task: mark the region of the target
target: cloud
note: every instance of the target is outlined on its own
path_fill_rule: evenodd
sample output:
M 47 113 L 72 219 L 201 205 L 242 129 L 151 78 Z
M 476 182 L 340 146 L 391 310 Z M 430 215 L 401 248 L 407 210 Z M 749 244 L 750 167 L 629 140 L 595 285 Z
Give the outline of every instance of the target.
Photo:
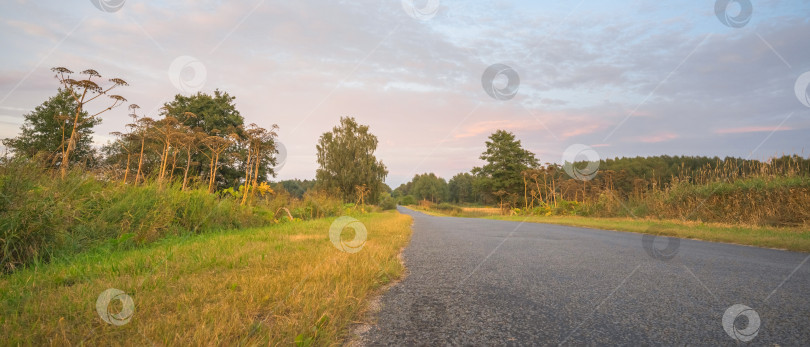
M 477 137 L 481 135 L 494 133 L 497 130 L 507 130 L 524 129 L 528 126 L 532 126 L 529 121 L 495 120 L 497 121 L 481 121 L 464 127 L 464 129 L 460 132 L 455 134 L 454 138 L 459 139 L 473 137 Z
M 661 133 L 657 134 L 640 136 L 633 138 L 628 139 L 631 141 L 635 141 L 645 143 L 656 143 L 670 141 L 679 138 L 679 135 L 672 133 Z
M 87 0 L 75 3 L 49 0 L 0 2 L 0 43 L 9 48 L 0 71 L 0 102 L 4 116 L 1 133 L 15 134 L 23 115 L 54 93 L 57 86 L 49 67 L 65 66 L 78 70 L 93 67 L 106 76 L 120 76 L 132 85 L 118 92 L 147 110 L 154 110 L 178 92 L 168 80 L 167 69 L 176 56 L 193 56 L 205 64 L 208 76 L 203 92 L 220 88 L 237 97 L 236 104 L 246 121 L 265 126 L 277 123 L 291 158 L 279 178 L 314 178 L 316 140 L 343 116 L 354 116 L 381 139 L 378 152 L 397 184 L 415 171 L 433 171 L 445 177 L 479 164 L 486 136 L 499 128 L 515 132 L 524 144 L 545 158 L 560 158 L 563 150 L 574 143 L 596 143 L 602 157 L 666 154 L 748 155 L 746 144 L 761 142 L 763 133 L 780 126 L 782 136 L 769 138 L 761 147 L 762 152 L 783 152 L 804 147 L 806 135 L 796 129 L 810 129 L 810 110 L 797 101 L 792 90 L 797 76 L 810 69 L 810 8 L 791 2 L 775 2 L 755 7 L 756 18 L 743 29 L 733 30 L 718 23 L 710 4 L 698 2 L 674 6 L 651 2 L 629 4 L 595 3 L 579 7 L 574 3 L 543 1 L 491 1 L 443 2 L 438 14 L 429 21 L 417 21 L 404 13 L 398 1 L 327 2 L 311 0 L 286 2 L 225 2 L 219 1 L 127 2 L 122 10 L 112 14 L 99 11 Z M 491 99 L 481 88 L 481 72 L 494 63 L 512 64 L 522 79 L 517 97 L 507 102 Z M 104 123 L 95 130 L 99 139 L 127 123 L 125 107 L 105 114 Z M 733 141 L 717 134 L 737 134 Z
M 794 130 L 790 127 L 780 126 L 750 126 L 746 127 L 728 128 L 723 129 L 719 129 L 714 132 L 720 134 L 737 134 L 741 133 L 762 132 L 772 132 L 779 131 Z

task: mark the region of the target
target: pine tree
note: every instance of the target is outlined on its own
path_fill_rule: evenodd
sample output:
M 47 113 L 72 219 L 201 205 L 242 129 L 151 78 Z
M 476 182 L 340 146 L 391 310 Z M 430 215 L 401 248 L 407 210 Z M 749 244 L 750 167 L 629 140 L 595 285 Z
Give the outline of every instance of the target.
M 491 135 L 486 143 L 486 149 L 479 158 L 488 162 L 484 166 L 473 168 L 472 172 L 480 178 L 480 189 L 487 194 L 502 201 L 506 200 L 510 197 L 522 196 L 523 188 L 522 171 L 538 167 L 538 162 L 533 153 L 522 148 L 520 140 L 517 140 L 513 134 L 504 130 L 498 130 Z

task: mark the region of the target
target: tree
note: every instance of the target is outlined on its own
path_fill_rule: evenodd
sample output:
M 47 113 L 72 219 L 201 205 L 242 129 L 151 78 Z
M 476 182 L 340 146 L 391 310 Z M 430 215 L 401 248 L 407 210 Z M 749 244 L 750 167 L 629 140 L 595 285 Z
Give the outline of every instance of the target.
M 496 130 L 486 142 L 486 149 L 479 158 L 487 162 L 484 166 L 473 168 L 472 172 L 481 179 L 479 188 L 489 196 L 498 198 L 502 203 L 506 200 L 523 195 L 523 180 L 522 171 L 538 167 L 538 162 L 533 153 L 522 148 L 520 140 L 517 140 L 513 134 L 504 130 Z
M 319 167 L 316 172 L 316 179 L 323 188 L 336 191 L 346 201 L 351 201 L 356 195 L 356 186 L 365 185 L 369 190 L 369 202 L 374 203 L 376 202 L 382 189 L 383 182 L 388 173 L 384 164 L 374 156 L 378 142 L 377 137 L 370 133 L 368 126 L 358 124 L 353 117 L 343 117 L 340 121 L 340 125 L 333 128 L 331 132 L 324 133 L 320 138 L 316 147 Z
M 21 130 L 21 134 L 17 137 L 3 140 L 3 144 L 12 150 L 15 155 L 29 157 L 42 153 L 55 166 L 60 161 L 67 148 L 69 132 L 74 129 L 75 117 L 71 117 L 77 108 L 77 103 L 68 91 L 60 88 L 55 96 L 53 96 L 29 113 L 24 115 L 25 120 Z M 90 119 L 86 111 L 80 111 L 79 116 L 79 123 L 75 130 L 77 134 L 70 163 L 84 162 L 92 159 L 94 150 L 91 145 L 91 137 L 93 133 L 93 127 L 101 122 L 100 119 Z
M 412 181 L 413 183 L 410 193 L 421 200 L 429 200 L 435 203 L 445 201 L 448 194 L 448 187 L 446 182 L 444 179 L 440 178 L 433 173 L 426 173 L 421 175 L 416 175 Z
M 469 173 L 459 173 L 451 178 L 451 179 L 448 183 L 449 199 L 457 203 L 470 202 L 475 201 L 473 186 L 474 177 Z
M 285 180 L 279 182 L 284 189 L 293 197 L 300 199 L 302 199 L 305 193 L 310 190 L 314 188 L 316 184 L 316 180 L 305 180 L 293 179 L 291 180 Z
M 244 138 L 244 119 L 236 108 L 235 97 L 216 89 L 212 95 L 200 92 L 188 96 L 177 94 L 173 100 L 164 104 L 161 113 L 164 117 L 170 116 L 175 118 L 182 124 L 196 131 L 200 131 L 210 136 L 218 136 L 224 139 L 235 133 L 240 138 Z M 221 156 L 224 160 L 219 163 L 220 167 L 213 171 L 210 166 L 212 162 L 204 151 L 192 154 L 192 161 L 200 164 L 193 170 L 200 170 L 196 173 L 202 175 L 218 172 L 219 176 L 213 178 L 215 186 L 226 187 L 236 187 L 240 185 L 245 172 L 241 167 L 242 162 L 233 160 L 238 152 L 247 150 L 238 144 L 224 148 Z M 265 155 L 260 164 L 259 176 L 266 176 L 272 165 L 268 165 L 268 160 Z M 241 156 L 246 159 L 247 155 Z M 212 178 L 208 177 L 209 183 Z
M 398 198 L 401 197 L 408 195 L 412 186 L 412 181 L 409 181 L 409 182 L 401 184 L 398 188 L 394 189 L 392 193 L 391 192 L 392 197 Z
M 81 139 L 82 134 L 78 131 L 82 124 L 96 121 L 101 114 L 125 103 L 126 99 L 119 95 L 108 94 L 111 90 L 119 86 L 128 86 L 127 82 L 119 78 L 109 79 L 110 84 L 107 88 L 99 86 L 93 78 L 101 79 L 101 75 L 97 71 L 90 69 L 81 72 L 80 74 L 87 76 L 86 79 L 76 80 L 72 78 L 73 72 L 67 68 L 61 67 L 56 67 L 51 70 L 56 73 L 56 77 L 65 89 L 75 101 L 75 107 L 73 114 L 69 114 L 73 119 L 70 129 L 70 134 L 67 138 L 67 143 L 62 153 L 62 161 L 60 167 L 63 178 L 66 174 L 70 159 L 70 156 L 75 149 L 77 144 Z M 82 116 L 87 104 L 97 99 L 102 96 L 108 96 L 112 101 L 109 106 L 93 114 L 89 114 L 85 117 Z

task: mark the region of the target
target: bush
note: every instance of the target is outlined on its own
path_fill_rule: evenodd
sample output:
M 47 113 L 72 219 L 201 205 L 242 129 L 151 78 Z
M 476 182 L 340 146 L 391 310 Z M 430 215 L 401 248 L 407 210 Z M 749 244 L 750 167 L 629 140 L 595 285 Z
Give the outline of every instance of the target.
M 295 210 L 303 211 L 299 218 L 304 219 L 310 219 L 337 216 L 341 215 L 343 210 L 343 201 L 337 197 L 324 191 L 313 191 L 311 190 L 304 193 L 303 207 Z M 293 214 L 297 217 L 300 215 Z
M 399 203 L 401 205 L 411 206 L 417 204 L 417 199 L 413 196 L 411 195 L 407 195 L 400 198 Z
M 47 246 L 60 242 L 63 221 L 68 217 L 65 213 L 65 202 L 53 190 L 39 183 L 51 181 L 43 176 L 43 170 L 32 162 L 16 160 L 0 167 L 0 264 L 4 272 L 10 271 L 17 267 L 38 258 L 47 256 Z
M 382 193 L 381 196 L 379 206 L 381 208 L 384 210 L 389 210 L 396 209 L 397 205 L 397 204 L 396 200 L 387 193 Z

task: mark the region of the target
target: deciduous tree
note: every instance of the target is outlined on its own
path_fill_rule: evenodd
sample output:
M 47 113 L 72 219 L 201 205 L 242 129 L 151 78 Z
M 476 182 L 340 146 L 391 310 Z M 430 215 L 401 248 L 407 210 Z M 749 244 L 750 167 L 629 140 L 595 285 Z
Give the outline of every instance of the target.
M 316 172 L 316 179 L 323 188 L 335 190 L 340 194 L 345 201 L 351 201 L 355 193 L 355 186 L 366 185 L 370 190 L 369 198 L 370 202 L 375 203 L 382 189 L 383 182 L 388 172 L 384 164 L 375 157 L 374 153 L 377 147 L 378 141 L 377 137 L 369 132 L 369 126 L 358 124 L 353 117 L 345 117 L 340 119 L 340 124 L 321 136 L 316 147 L 319 167 Z
M 3 140 L 3 144 L 13 151 L 16 156 L 32 157 L 38 154 L 43 154 L 55 167 L 65 155 L 70 135 L 74 128 L 77 135 L 72 150 L 71 163 L 83 162 L 92 159 L 93 151 L 91 144 L 94 125 L 100 124 L 100 118 L 90 119 L 88 113 L 83 110 L 78 113 L 79 124 L 75 124 L 77 103 L 67 89 L 59 89 L 56 95 L 50 98 L 37 107 L 31 112 L 24 115 L 25 120 L 20 133 L 17 137 Z

